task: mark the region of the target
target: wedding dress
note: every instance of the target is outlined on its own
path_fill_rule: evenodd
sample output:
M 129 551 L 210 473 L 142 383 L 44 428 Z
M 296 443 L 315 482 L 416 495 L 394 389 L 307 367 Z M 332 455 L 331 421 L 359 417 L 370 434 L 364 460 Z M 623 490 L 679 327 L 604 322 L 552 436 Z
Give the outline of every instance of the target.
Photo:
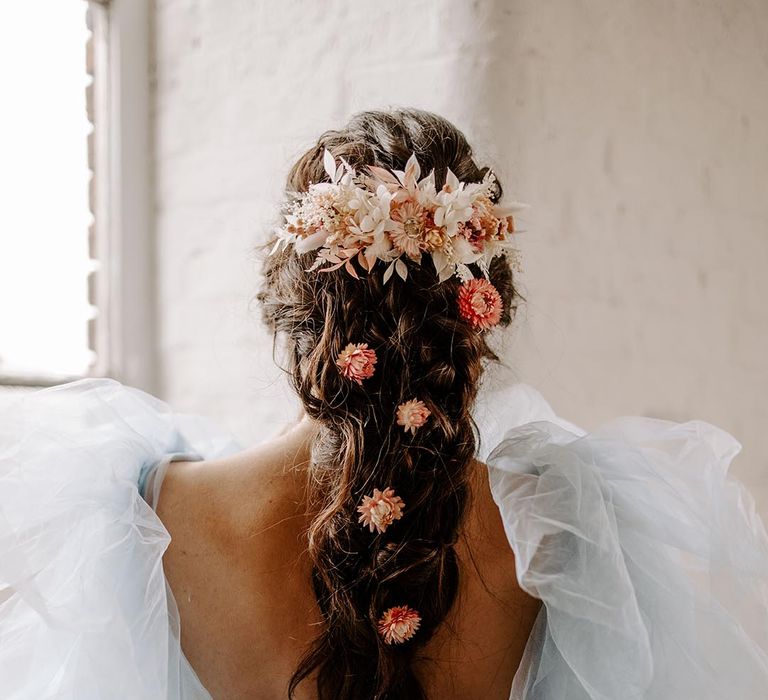
M 741 445 L 724 430 L 696 419 L 683 423 L 640 417 L 620 417 L 589 433 L 557 416 L 539 392 L 528 384 L 514 383 L 485 389 L 474 412 L 479 431 L 478 457 L 488 465 L 491 487 L 516 559 L 519 584 L 544 602 L 509 694 L 515 700 L 764 700 L 768 695 L 768 537 L 747 490 L 726 472 Z M 175 413 L 161 400 L 112 380 L 86 379 L 25 395 L 0 410 L 0 698 L 7 700 L 73 699 L 200 700 L 211 698 L 180 650 L 178 612 L 163 573 L 162 556 L 170 537 L 153 509 L 169 462 L 175 459 L 209 459 L 237 452 L 241 446 L 203 417 Z

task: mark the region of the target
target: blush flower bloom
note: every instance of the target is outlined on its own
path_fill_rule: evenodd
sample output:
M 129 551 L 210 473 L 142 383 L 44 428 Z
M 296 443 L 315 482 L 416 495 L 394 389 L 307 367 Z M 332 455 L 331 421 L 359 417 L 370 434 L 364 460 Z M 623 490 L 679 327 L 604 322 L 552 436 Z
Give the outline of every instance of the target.
M 367 343 L 349 343 L 340 353 L 336 361 L 338 367 L 343 376 L 356 382 L 361 385 L 363 379 L 369 378 L 374 374 L 377 358 L 374 350 L 368 348 Z
M 501 318 L 502 306 L 501 296 L 493 285 L 487 279 L 469 279 L 461 285 L 458 295 L 458 304 L 460 315 L 478 329 L 486 330 L 498 324 Z
M 384 491 L 374 488 L 373 496 L 364 496 L 362 505 L 358 506 L 357 511 L 361 514 L 358 522 L 369 527 L 371 533 L 375 529 L 382 534 L 393 521 L 401 518 L 405 504 L 401 498 L 395 495 L 394 489 L 387 487 Z
M 390 235 L 393 243 L 398 250 L 414 260 L 421 261 L 421 249 L 424 242 L 427 219 L 427 213 L 415 201 L 407 200 L 392 210 L 391 217 L 394 223 Z
M 397 410 L 397 424 L 404 427 L 405 432 L 410 431 L 413 435 L 418 428 L 424 425 L 431 414 L 430 410 L 426 406 L 422 400 L 412 399 L 401 404 Z
M 398 643 L 404 642 L 412 638 L 420 626 L 421 618 L 417 611 L 407 605 L 390 608 L 384 612 L 378 623 L 378 630 L 387 644 Z

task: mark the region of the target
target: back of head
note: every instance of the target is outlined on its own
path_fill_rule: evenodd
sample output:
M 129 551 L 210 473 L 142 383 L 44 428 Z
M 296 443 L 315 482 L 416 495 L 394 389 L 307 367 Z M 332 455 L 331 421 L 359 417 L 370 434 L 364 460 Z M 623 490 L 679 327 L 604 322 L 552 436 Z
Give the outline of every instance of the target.
M 458 591 L 459 569 L 454 547 L 467 503 L 470 471 L 477 446 L 471 413 L 485 359 L 494 359 L 483 328 L 471 323 L 456 303 L 463 281 L 453 275 L 441 281 L 425 247 L 401 258 L 407 269 L 407 280 L 389 270 L 380 260 L 356 276 L 341 268 L 329 272 L 311 269 L 317 250 L 303 253 L 297 248 L 283 247 L 266 258 L 263 289 L 258 293 L 266 323 L 288 341 L 291 379 L 308 415 L 318 423 L 308 482 L 310 504 L 317 513 L 308 533 L 314 588 L 325 626 L 291 678 L 291 695 L 299 683 L 315 674 L 321 700 L 410 699 L 426 697 L 411 667 L 415 653 L 433 634 L 450 609 Z M 324 133 L 291 169 L 286 190 L 290 198 L 307 192 L 313 184 L 330 181 L 326 151 L 361 174 L 372 166 L 403 172 L 414 154 L 424 174 L 434 171 L 434 186 L 439 193 L 453 173 L 463 183 L 488 183 L 492 202 L 501 196 L 501 186 L 477 165 L 464 135 L 444 118 L 417 110 L 358 113 L 343 129 Z M 509 324 L 517 299 L 509 259 L 499 254 L 484 268 L 469 264 L 475 278 L 486 276 L 500 296 L 500 324 Z

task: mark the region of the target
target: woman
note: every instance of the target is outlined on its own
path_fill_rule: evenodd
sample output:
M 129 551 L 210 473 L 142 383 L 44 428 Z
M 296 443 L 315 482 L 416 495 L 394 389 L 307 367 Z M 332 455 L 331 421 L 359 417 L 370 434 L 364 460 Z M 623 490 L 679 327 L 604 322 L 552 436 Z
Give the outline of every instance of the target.
M 514 285 L 513 208 L 502 209 L 500 182 L 477 164 L 463 135 L 442 117 L 414 110 L 357 114 L 344 129 L 326 133 L 294 166 L 288 178 L 286 212 L 265 257 L 263 286 L 258 296 L 266 322 L 285 349 L 288 372 L 306 415 L 279 438 L 244 451 L 198 417 L 174 415 L 161 401 L 110 380 L 85 380 L 38 392 L 5 411 L 0 422 L 0 688 L 8 698 L 397 698 L 571 700 L 763 698 L 768 690 L 768 538 L 747 492 L 725 472 L 741 445 L 719 428 L 696 420 L 682 424 L 639 417 L 618 418 L 590 434 L 558 417 L 533 387 L 491 379 L 495 328 L 510 323 L 519 297 Z

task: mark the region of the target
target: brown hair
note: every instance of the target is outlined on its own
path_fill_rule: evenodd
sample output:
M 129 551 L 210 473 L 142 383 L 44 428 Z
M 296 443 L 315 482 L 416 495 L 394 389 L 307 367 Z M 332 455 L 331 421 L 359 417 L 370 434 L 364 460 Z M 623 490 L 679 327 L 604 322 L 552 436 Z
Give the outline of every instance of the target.
M 289 695 L 316 671 L 320 700 L 419 699 L 426 696 L 411 666 L 415 653 L 433 634 L 452 606 L 458 590 L 459 570 L 454 547 L 466 507 L 470 469 L 476 450 L 476 432 L 471 413 L 485 359 L 496 359 L 484 336 L 458 315 L 456 300 L 460 281 L 454 278 L 440 283 L 428 258 L 421 266 L 409 261 L 407 282 L 395 276 L 384 285 L 381 264 L 358 281 L 342 270 L 331 273 L 307 272 L 315 253 L 299 255 L 291 248 L 265 258 L 263 287 L 258 295 L 268 327 L 288 340 L 291 379 L 308 415 L 320 425 L 312 451 L 308 488 L 309 504 L 317 513 L 308 532 L 308 547 L 313 566 L 313 586 L 325 625 L 291 677 Z M 448 167 L 464 182 L 480 182 L 487 171 L 477 166 L 465 137 L 455 126 L 435 114 L 411 109 L 365 112 L 355 115 L 343 129 L 326 132 L 294 165 L 288 177 L 286 192 L 305 192 L 311 184 L 327 180 L 323 165 L 324 148 L 347 161 L 360 172 L 369 165 L 402 170 L 409 156 L 415 152 L 425 174 L 434 169 L 438 188 L 442 187 Z M 391 485 L 407 504 L 403 515 L 382 534 L 372 534 L 357 522 L 356 508 L 365 496 Z M 386 645 L 377 632 L 377 621 L 388 607 L 407 604 L 416 609 L 423 620 L 414 638 L 400 645 Z M 342 377 L 333 360 L 348 342 L 366 342 L 379 356 L 375 374 L 360 386 Z M 502 255 L 490 264 L 489 277 L 503 298 L 503 325 L 510 323 L 518 296 L 508 261 Z M 394 422 L 397 405 L 414 397 L 424 401 L 431 413 L 429 421 L 412 436 Z

